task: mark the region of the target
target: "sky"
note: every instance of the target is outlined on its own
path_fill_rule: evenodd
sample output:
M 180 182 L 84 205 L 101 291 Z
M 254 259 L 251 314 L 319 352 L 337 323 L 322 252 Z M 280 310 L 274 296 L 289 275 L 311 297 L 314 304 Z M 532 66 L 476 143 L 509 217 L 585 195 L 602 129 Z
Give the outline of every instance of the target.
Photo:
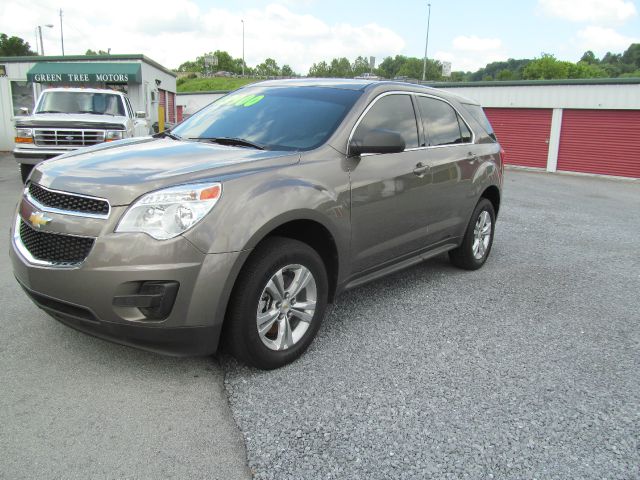
M 563 60 L 578 61 L 586 50 L 592 50 L 599 57 L 610 51 L 621 54 L 632 42 L 640 42 L 639 0 L 397 0 L 393 1 L 335 0 L 248 0 L 226 1 L 180 0 L 111 0 L 102 3 L 68 0 L 4 0 L 0 6 L 0 32 L 23 37 L 35 51 L 36 25 L 54 24 L 53 28 L 43 27 L 43 41 L 46 55 L 61 54 L 59 9 L 63 10 L 65 54 L 84 54 L 87 49 L 110 49 L 113 54 L 141 53 L 171 69 L 208 51 L 225 50 L 235 57 L 242 57 L 243 19 L 245 28 L 244 45 L 246 64 L 254 66 L 269 57 L 276 59 L 279 65 L 288 64 L 298 73 L 306 74 L 314 62 L 345 56 L 351 60 L 359 55 L 376 57 L 378 63 L 385 57 L 400 54 L 422 58 L 425 51 L 429 1 L 431 10 L 427 57 L 452 62 L 452 70 L 474 71 L 490 62 L 515 58 L 533 58 L 548 52 Z

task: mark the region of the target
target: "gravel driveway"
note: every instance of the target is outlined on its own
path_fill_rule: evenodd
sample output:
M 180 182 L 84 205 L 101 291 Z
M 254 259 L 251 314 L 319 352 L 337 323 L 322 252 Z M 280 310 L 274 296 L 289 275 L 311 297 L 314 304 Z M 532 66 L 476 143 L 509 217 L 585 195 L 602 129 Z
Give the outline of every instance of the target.
M 261 372 L 241 366 L 223 356 L 223 370 L 214 358 L 172 359 L 118 346 L 77 333 L 53 321 L 31 304 L 14 281 L 6 254 L 0 259 L 0 290 L 4 302 L 0 318 L 0 478 L 198 478 L 234 480 L 248 477 L 246 457 L 256 479 L 354 479 L 483 478 L 590 479 L 639 478 L 640 372 L 640 263 L 637 252 L 640 241 L 640 183 L 509 170 L 492 255 L 482 270 L 466 273 L 451 267 L 444 256 L 342 295 L 306 356 L 279 371 Z M 0 216 L 5 235 L 0 238 L 0 248 L 8 250 L 7 228 L 21 187 L 12 157 L 0 157 Z
M 640 298 L 640 183 L 509 170 L 492 255 L 482 270 L 464 273 L 451 267 L 444 256 L 342 295 L 307 354 L 294 364 L 273 372 L 257 372 L 225 359 L 232 412 L 246 440 L 249 463 L 257 479 L 548 478 L 640 478 L 639 430 L 640 424 Z

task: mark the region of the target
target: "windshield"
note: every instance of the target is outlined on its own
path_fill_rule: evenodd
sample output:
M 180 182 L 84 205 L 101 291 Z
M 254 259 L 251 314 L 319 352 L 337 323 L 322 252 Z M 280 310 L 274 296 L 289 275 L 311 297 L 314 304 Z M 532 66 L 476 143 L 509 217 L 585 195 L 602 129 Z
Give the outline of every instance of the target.
M 44 93 L 39 103 L 35 113 L 86 113 L 106 115 L 123 116 L 125 115 L 124 107 L 119 95 L 106 93 L 76 92 L 67 92 L 56 91 Z
M 362 92 L 343 89 L 312 87 L 250 87 L 239 90 L 221 98 L 188 119 L 173 129 L 173 133 L 186 140 L 211 140 L 223 138 L 241 139 L 269 150 L 310 150 L 323 144 L 335 130 Z

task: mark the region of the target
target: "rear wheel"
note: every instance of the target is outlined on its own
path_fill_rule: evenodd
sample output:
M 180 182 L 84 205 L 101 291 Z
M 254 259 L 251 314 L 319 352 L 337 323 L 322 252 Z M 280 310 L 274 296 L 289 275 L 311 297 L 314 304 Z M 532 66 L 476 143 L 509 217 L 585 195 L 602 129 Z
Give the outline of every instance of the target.
M 27 180 L 34 167 L 34 165 L 20 163 L 20 169 L 22 181 L 25 184 Z
M 469 270 L 475 270 L 481 267 L 485 262 L 488 257 L 491 250 L 495 225 L 495 211 L 492 203 L 487 198 L 481 198 L 475 208 L 468 225 L 461 245 L 456 249 L 449 251 L 450 261 L 457 267 Z
M 318 331 L 326 310 L 328 294 L 328 283 L 326 270 L 323 261 L 316 251 L 304 243 L 286 238 L 275 237 L 267 239 L 256 248 L 244 267 L 234 288 L 226 321 L 225 340 L 232 353 L 239 359 L 260 369 L 272 369 L 288 364 L 300 356 L 310 344 Z

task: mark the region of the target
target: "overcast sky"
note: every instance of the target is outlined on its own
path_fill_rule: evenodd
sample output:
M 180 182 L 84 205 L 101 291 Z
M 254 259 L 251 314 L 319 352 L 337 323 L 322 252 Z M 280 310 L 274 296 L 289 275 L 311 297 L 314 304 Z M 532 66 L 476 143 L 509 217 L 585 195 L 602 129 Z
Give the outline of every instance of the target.
M 427 24 L 427 1 L 410 0 L 382 1 L 313 0 L 233 1 L 169 0 L 110 0 L 106 2 L 84 2 L 68 0 L 2 0 L 0 7 L 0 32 L 25 38 L 35 50 L 35 29 L 37 25 L 54 24 L 55 28 L 43 28 L 45 53 L 59 55 L 61 51 L 59 8 L 63 10 L 65 54 L 82 54 L 88 49 L 111 49 L 112 54 L 142 53 L 171 69 L 208 51 L 226 50 L 236 58 L 242 55 L 242 18 L 245 22 L 245 56 L 247 64 L 253 66 L 271 56 L 281 64 L 288 64 L 297 72 L 305 74 L 313 62 L 344 56 L 352 60 L 359 55 L 376 56 L 379 61 L 386 56 L 399 54 L 423 57 Z M 492 61 L 539 56 L 542 52 L 551 53 L 562 59 L 577 61 L 585 50 L 593 50 L 599 57 L 608 51 L 621 52 L 632 42 L 640 42 L 639 2 L 632 0 L 431 0 L 431 23 L 428 54 L 430 58 L 451 61 L 453 70 L 475 70 Z

